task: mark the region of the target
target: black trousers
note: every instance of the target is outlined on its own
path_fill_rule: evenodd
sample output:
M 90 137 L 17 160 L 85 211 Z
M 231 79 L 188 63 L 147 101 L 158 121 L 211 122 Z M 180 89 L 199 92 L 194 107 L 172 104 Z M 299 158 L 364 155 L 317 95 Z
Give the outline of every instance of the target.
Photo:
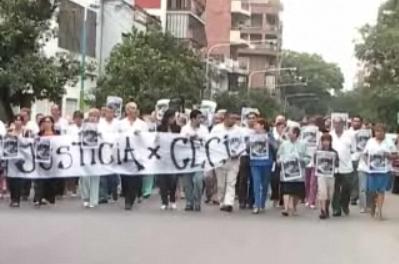
M 24 179 L 20 178 L 18 178 L 8 177 L 7 180 L 8 188 L 10 192 L 10 196 L 12 204 L 13 203 L 20 203 L 20 200 L 22 192 L 22 188 Z
M 399 175 L 398 177 L 395 173 L 393 176 L 393 182 L 392 193 L 395 194 L 399 194 Z
M 249 156 L 242 156 L 240 159 L 240 165 L 237 184 L 238 184 L 238 194 L 239 204 L 243 206 L 249 205 L 250 207 L 253 205 L 254 201 L 254 197 L 252 185 L 252 179 L 251 175 L 250 166 Z
M 136 198 L 139 197 L 140 191 L 142 184 L 142 176 L 134 175 L 136 176 L 121 176 L 123 193 L 125 200 L 125 205 L 129 205 L 130 206 L 134 204 Z
M 59 187 L 59 183 L 57 180 L 59 179 L 37 179 L 39 180 L 35 180 L 34 185 L 35 194 L 34 198 L 34 202 L 40 202 L 43 200 L 41 199 L 46 199 L 49 203 L 54 204 L 55 202 L 55 197 L 57 194 L 57 188 Z
M 167 205 L 170 203 L 168 202 L 175 203 L 176 201 L 176 197 L 177 179 L 177 175 L 171 174 L 166 174 L 164 175 L 157 175 L 159 187 L 160 189 L 161 199 L 162 205 Z
M 275 166 L 275 170 L 276 171 L 272 172 L 271 179 L 271 200 L 274 201 L 279 201 L 281 200 L 280 189 L 280 173 L 281 169 L 279 165 L 277 165 Z
M 32 180 L 28 179 L 22 179 L 21 188 L 22 188 L 21 195 L 26 198 L 28 198 L 30 196 L 30 192 L 32 184 Z

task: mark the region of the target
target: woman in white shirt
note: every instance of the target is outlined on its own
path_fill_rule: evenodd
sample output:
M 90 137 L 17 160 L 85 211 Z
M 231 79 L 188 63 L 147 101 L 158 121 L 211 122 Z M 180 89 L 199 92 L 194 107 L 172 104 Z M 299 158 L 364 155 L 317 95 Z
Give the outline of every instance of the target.
M 377 219 L 382 219 L 382 208 L 384 203 L 385 191 L 389 188 L 391 173 L 391 161 L 396 154 L 396 149 L 393 143 L 385 137 L 385 127 L 381 124 L 374 125 L 374 137 L 368 141 L 363 153 L 363 158 L 366 162 L 368 170 L 367 189 L 368 192 L 372 198 L 371 215 Z

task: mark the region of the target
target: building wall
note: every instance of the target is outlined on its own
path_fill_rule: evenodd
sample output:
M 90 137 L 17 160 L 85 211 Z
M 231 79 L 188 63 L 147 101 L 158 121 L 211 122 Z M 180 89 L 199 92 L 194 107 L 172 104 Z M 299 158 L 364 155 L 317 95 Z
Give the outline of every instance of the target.
M 208 46 L 208 50 L 216 44 L 221 43 L 228 43 L 230 40 L 231 18 L 231 0 L 208 0 L 206 4 L 205 18 L 206 26 L 205 24 Z M 221 47 L 213 50 L 212 55 L 216 55 L 217 54 L 228 57 L 230 56 L 230 47 Z

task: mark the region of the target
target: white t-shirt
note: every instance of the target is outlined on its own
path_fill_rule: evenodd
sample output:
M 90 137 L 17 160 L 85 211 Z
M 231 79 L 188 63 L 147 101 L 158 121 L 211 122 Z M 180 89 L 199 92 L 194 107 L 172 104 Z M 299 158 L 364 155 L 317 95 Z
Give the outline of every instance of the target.
M 361 171 L 365 172 L 369 172 L 368 162 L 366 159 L 366 154 L 387 153 L 393 153 L 397 151 L 396 146 L 389 139 L 385 138 L 382 142 L 378 142 L 375 138 L 371 138 L 367 143 L 362 156 L 360 159 L 359 164 L 358 170 Z M 390 161 L 388 163 L 388 170 L 391 171 L 392 169 L 392 165 Z
M 361 129 L 357 130 L 354 130 L 352 126 L 348 131 L 352 136 L 354 141 L 355 141 L 355 145 L 356 147 L 356 135 L 359 131 Z M 359 161 L 361 154 L 362 153 L 357 152 L 355 147 L 355 152 L 352 155 L 352 161 Z
M 6 132 L 6 128 L 3 122 L 0 120 L 0 136 L 5 136 Z
M 28 121 L 25 127 L 26 132 L 27 131 L 30 131 L 35 135 L 39 133 L 39 128 L 36 122 L 32 120 L 31 120 L 29 121 Z
M 118 129 L 116 130 L 121 133 L 125 133 L 132 134 L 136 132 L 146 132 L 148 131 L 148 127 L 146 123 L 142 120 L 138 118 L 133 122 L 130 122 L 128 118 L 123 118 L 125 119 L 120 120 L 118 126 L 117 124 Z
M 188 137 L 196 136 L 200 138 L 205 139 L 209 133 L 208 134 L 208 129 L 203 125 L 202 124 L 198 127 L 196 128 L 194 127 L 189 123 L 182 127 L 180 134 L 185 136 Z
M 242 130 L 239 126 L 235 125 L 229 128 L 227 127 L 222 123 L 217 125 L 212 129 L 211 134 L 217 134 L 228 135 L 230 139 L 230 155 L 233 156 L 239 156 L 245 153 L 246 148 L 243 135 L 243 131 Z
M 61 117 L 55 122 L 54 126 L 55 130 L 59 132 L 62 135 L 67 133 L 68 131 L 69 123 L 65 118 Z
M 114 119 L 109 122 L 105 120 L 107 119 L 100 119 L 98 126 L 98 131 L 101 133 L 117 133 L 118 131 L 118 121 Z
M 343 174 L 353 173 L 352 155 L 355 151 L 355 142 L 354 138 L 350 132 L 348 131 L 344 131 L 340 137 L 338 137 L 335 131 L 335 130 L 331 132 L 330 133 L 332 137 L 332 145 L 333 149 L 337 151 L 339 156 L 339 167 L 337 172 Z

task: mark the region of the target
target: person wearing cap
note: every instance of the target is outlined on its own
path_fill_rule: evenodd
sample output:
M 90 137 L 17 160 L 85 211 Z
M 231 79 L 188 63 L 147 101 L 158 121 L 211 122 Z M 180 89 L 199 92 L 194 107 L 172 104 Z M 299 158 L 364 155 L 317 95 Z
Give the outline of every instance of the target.
M 349 215 L 350 211 L 349 206 L 353 180 L 353 167 L 351 155 L 355 152 L 355 143 L 354 138 L 351 133 L 347 130 L 345 130 L 345 120 L 340 117 L 335 117 L 333 120 L 333 128 L 330 133 L 332 137 L 332 147 L 338 152 L 339 160 L 339 167 L 335 178 L 335 182 L 333 200 L 333 216 L 338 217 L 342 215 L 342 211 L 345 215 Z
M 232 212 L 233 210 L 235 196 L 236 192 L 235 188 L 240 164 L 240 155 L 239 150 L 234 149 L 229 151 L 230 159 L 226 161 L 226 163 L 221 166 L 216 168 L 217 186 L 218 194 L 218 198 L 220 205 L 220 210 L 227 212 Z M 211 134 L 223 134 L 228 136 L 232 140 L 238 140 L 243 144 L 242 132 L 241 128 L 235 124 L 238 118 L 239 120 L 239 115 L 228 110 L 224 117 L 224 122 L 215 126 L 212 130 Z

